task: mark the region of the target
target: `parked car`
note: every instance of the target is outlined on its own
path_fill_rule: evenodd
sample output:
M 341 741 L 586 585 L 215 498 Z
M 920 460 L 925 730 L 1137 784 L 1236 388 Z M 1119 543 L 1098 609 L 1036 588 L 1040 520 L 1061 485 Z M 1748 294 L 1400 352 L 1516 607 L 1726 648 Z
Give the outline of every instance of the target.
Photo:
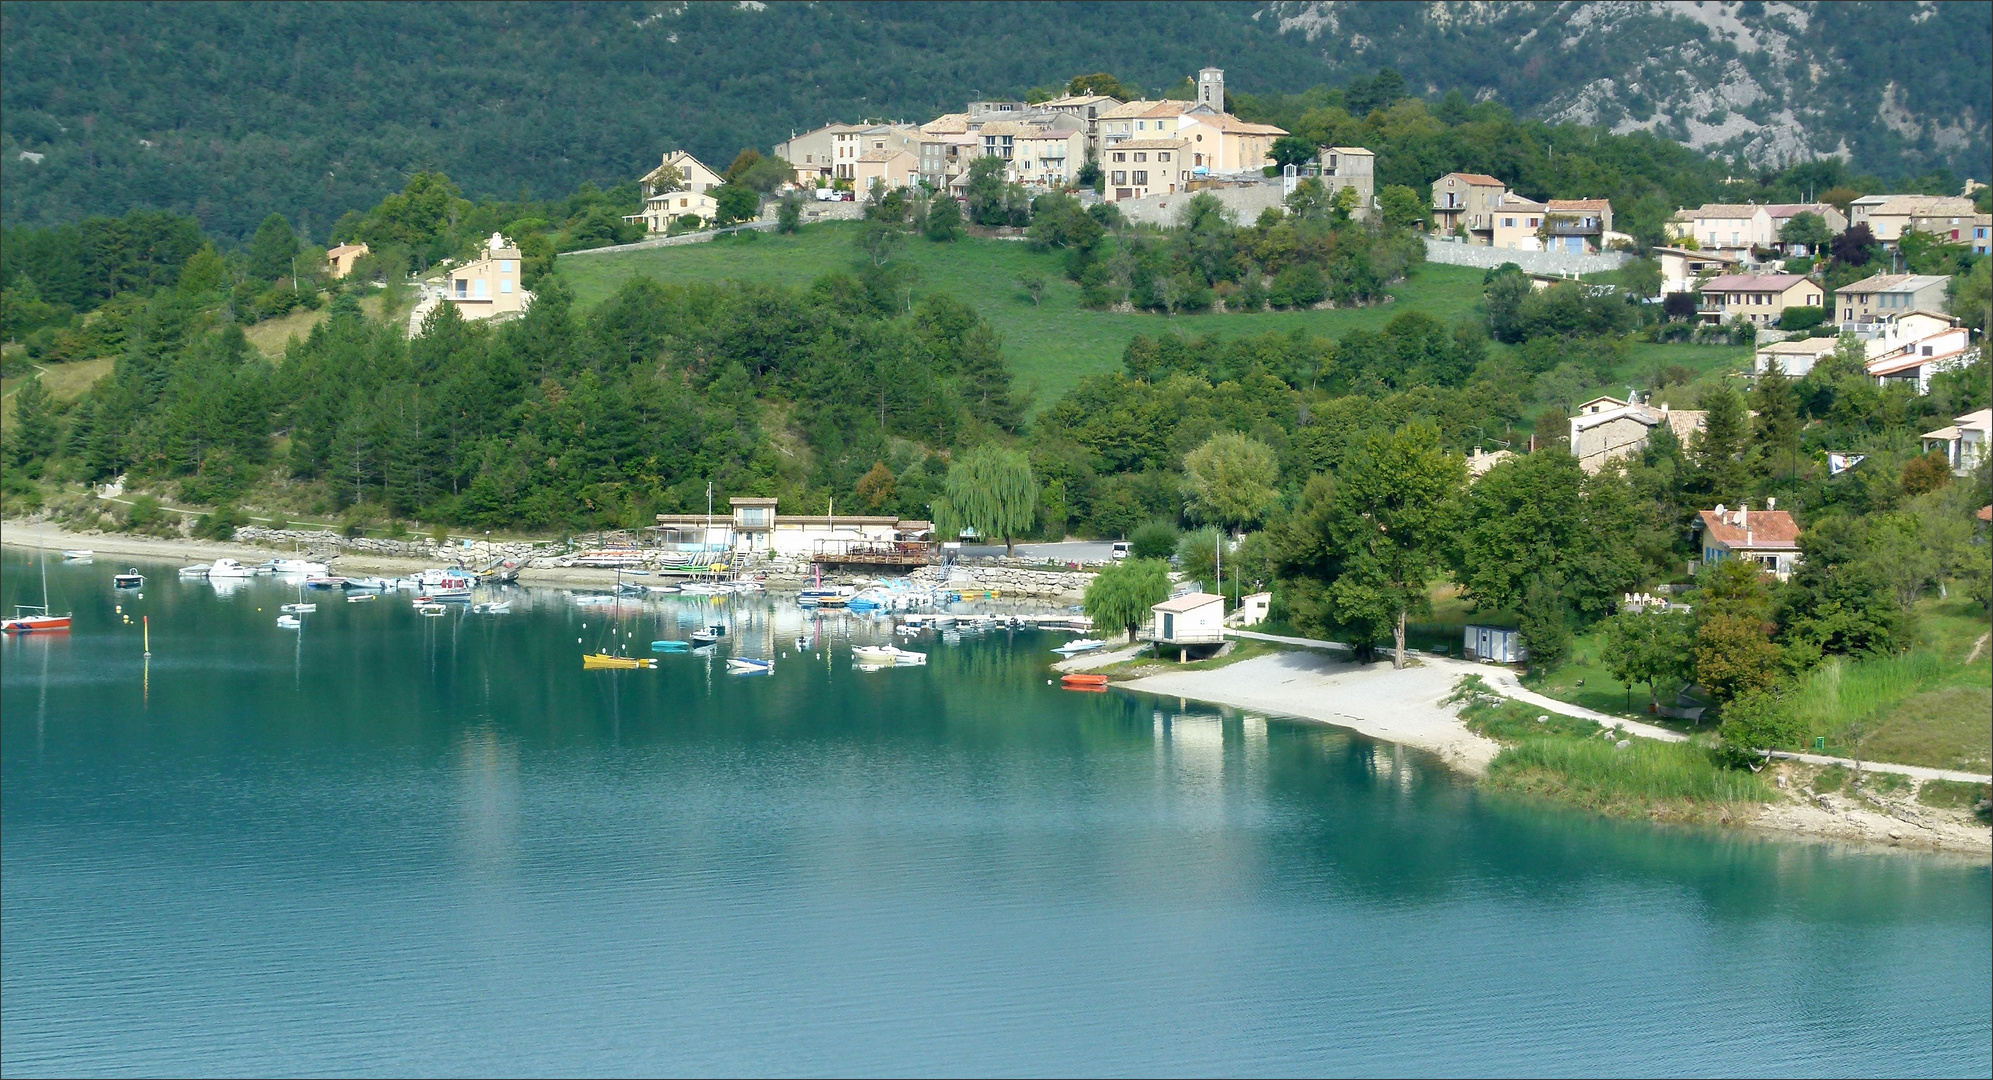
M 1126 559 L 1129 555 L 1132 547 L 1128 541 L 1118 541 L 1111 544 L 1111 558 L 1114 560 L 1121 560 Z

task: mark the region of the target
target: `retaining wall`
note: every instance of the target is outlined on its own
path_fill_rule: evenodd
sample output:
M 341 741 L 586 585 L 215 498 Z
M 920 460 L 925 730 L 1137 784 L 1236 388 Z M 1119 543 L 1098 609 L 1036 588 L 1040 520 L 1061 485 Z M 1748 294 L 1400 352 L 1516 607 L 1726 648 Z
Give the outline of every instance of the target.
M 1516 263 L 1524 272 L 1559 275 L 1592 273 L 1618 269 L 1635 258 L 1627 252 L 1580 253 L 1521 250 L 1483 246 L 1428 236 L 1425 240 L 1427 262 L 1490 269 L 1509 263 Z
M 1001 596 L 1070 599 L 1080 599 L 1094 578 L 1093 573 L 1040 571 L 997 566 L 920 566 L 908 576 L 917 583 L 965 589 L 997 591 Z

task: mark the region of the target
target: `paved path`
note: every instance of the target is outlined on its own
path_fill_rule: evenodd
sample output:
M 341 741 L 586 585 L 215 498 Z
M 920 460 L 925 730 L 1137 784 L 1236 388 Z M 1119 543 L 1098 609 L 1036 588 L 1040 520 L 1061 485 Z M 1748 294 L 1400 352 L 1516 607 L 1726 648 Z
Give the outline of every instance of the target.
M 1112 541 L 1067 541 L 1052 543 L 1032 543 L 1016 545 L 1016 555 L 1021 558 L 1061 562 L 1102 563 L 1111 561 Z M 959 551 L 963 558 L 1000 557 L 1006 555 L 1002 545 L 965 544 Z
M 1476 663 L 1424 654 L 1420 655 L 1421 664 L 1451 670 L 1459 676 L 1478 675 L 1500 694 L 1564 715 L 1591 720 L 1608 728 L 1620 728 L 1628 734 L 1665 742 L 1687 742 L 1686 734 L 1631 719 L 1602 713 L 1536 693 L 1522 686 L 1516 672 L 1500 665 Z M 1846 768 L 1908 776 L 1921 780 L 1938 779 L 1962 782 L 1993 783 L 1993 775 L 1989 775 L 1888 762 L 1857 762 L 1853 759 L 1804 753 L 1773 752 L 1774 758 L 1824 766 L 1837 765 Z M 1326 640 L 1288 637 L 1227 629 L 1232 636 L 1319 649 L 1350 649 L 1346 644 Z

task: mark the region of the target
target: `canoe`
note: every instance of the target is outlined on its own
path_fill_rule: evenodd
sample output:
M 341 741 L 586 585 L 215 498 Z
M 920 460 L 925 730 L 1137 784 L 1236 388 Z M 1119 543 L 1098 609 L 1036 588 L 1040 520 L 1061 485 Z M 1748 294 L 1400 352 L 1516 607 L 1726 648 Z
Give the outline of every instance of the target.
M 618 656 L 602 653 L 584 655 L 583 660 L 584 669 L 637 669 L 655 666 L 656 660 L 648 658 L 635 658 Z
M 1081 688 L 1086 687 L 1105 688 L 1110 681 L 1106 675 L 1079 673 L 1071 673 L 1063 676 L 1061 681 L 1066 686 L 1072 688 Z

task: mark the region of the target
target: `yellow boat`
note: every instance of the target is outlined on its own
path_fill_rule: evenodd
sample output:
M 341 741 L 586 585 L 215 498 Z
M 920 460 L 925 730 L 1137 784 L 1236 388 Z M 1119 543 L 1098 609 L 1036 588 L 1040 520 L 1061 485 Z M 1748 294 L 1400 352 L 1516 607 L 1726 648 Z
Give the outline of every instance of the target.
M 583 660 L 584 669 L 625 669 L 654 668 L 657 660 L 649 658 L 637 658 L 617 656 L 602 653 L 584 655 Z

